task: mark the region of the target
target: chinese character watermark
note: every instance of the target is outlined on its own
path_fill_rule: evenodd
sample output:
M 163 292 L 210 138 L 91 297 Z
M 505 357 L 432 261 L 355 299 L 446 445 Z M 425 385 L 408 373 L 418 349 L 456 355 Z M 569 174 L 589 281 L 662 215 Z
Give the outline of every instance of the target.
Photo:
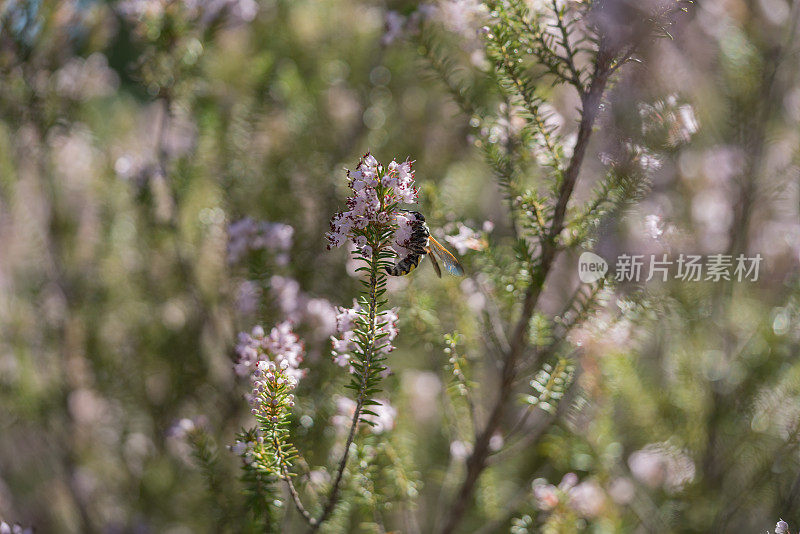
M 716 282 L 724 281 L 753 282 L 758 280 L 762 258 L 761 253 L 754 256 L 715 254 L 705 256 L 686 254 L 680 254 L 675 258 L 670 258 L 668 254 L 654 255 L 636 255 L 620 254 L 614 264 L 613 279 L 618 282 L 647 282 L 654 280 L 665 282 L 671 279 L 688 282 L 699 282 L 703 281 Z M 606 276 L 609 269 L 609 263 L 601 257 L 591 252 L 584 252 L 579 259 L 578 273 L 581 281 L 585 283 L 592 283 Z

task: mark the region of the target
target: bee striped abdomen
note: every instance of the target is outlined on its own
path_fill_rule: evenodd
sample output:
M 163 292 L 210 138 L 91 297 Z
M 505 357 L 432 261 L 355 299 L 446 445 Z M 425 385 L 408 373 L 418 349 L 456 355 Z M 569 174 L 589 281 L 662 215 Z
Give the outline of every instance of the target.
M 407 274 L 414 270 L 418 265 L 423 256 L 420 254 L 411 254 L 402 259 L 402 260 L 392 267 L 387 269 L 388 274 L 395 276 L 402 276 Z
M 386 268 L 386 272 L 390 275 L 395 276 L 401 276 L 406 275 L 415 269 L 427 252 L 428 243 L 430 234 L 423 215 L 418 212 L 408 212 L 415 216 L 415 220 L 412 224 L 412 232 L 408 243 L 406 246 L 412 253 L 400 260 L 396 265 Z

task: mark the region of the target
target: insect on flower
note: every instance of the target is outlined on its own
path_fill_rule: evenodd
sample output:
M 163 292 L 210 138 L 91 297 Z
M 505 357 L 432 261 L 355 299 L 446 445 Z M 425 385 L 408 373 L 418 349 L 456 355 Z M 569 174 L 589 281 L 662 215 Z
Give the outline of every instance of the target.
M 396 276 L 407 275 L 417 267 L 424 256 L 428 256 L 438 277 L 442 276 L 440 267 L 436 257 L 441 260 L 449 274 L 456 276 L 464 276 L 464 270 L 459 261 L 430 234 L 430 230 L 426 223 L 423 215 L 416 211 L 400 210 L 407 215 L 407 226 L 410 231 L 410 236 L 402 243 L 402 247 L 410 252 L 402 258 L 398 263 L 391 267 L 386 267 L 386 271 L 389 275 Z

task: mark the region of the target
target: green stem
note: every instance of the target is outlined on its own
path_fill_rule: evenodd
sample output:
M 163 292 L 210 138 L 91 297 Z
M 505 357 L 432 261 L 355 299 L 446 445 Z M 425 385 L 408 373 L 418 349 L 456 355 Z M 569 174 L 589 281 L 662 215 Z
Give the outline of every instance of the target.
M 291 479 L 291 474 L 289 470 L 289 466 L 283 451 L 281 442 L 277 433 L 273 433 L 272 439 L 278 461 L 280 473 L 281 477 L 287 485 L 288 489 L 296 508 L 303 518 L 313 527 L 317 522 L 303 505 L 299 495 Z
M 372 256 L 370 264 L 369 297 L 369 341 L 362 371 L 361 383 L 356 400 L 356 405 L 344 449 L 330 495 L 321 515 L 311 523 L 310 533 L 316 532 L 322 523 L 330 516 L 338 501 L 343 477 L 349 456 L 351 446 L 354 440 L 366 396 L 367 389 L 371 366 L 375 351 L 377 304 L 377 288 L 379 272 L 379 256 L 381 248 L 375 243 L 371 243 L 372 247 Z

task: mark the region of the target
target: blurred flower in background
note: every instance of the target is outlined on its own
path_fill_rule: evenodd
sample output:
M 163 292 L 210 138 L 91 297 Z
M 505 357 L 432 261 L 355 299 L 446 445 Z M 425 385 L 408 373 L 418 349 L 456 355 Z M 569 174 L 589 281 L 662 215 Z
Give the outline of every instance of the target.
M 460 531 L 766 532 L 786 533 L 799 522 L 798 472 L 800 189 L 798 185 L 800 82 L 794 63 L 799 8 L 785 0 L 684 2 L 679 24 L 654 29 L 642 9 L 668 9 L 667 3 L 434 1 L 417 5 L 269 0 L 124 0 L 119 2 L 10 0 L 0 7 L 0 441 L 0 532 L 302 532 L 309 528 L 282 479 L 266 497 L 243 494 L 240 466 L 259 465 L 265 434 L 233 435 L 258 417 L 280 417 L 301 453 L 292 467 L 298 494 L 315 514 L 337 478 L 337 462 L 357 405 L 345 394 L 362 306 L 343 307 L 360 288 L 359 253 L 372 253 L 362 230 L 370 222 L 396 226 L 391 249 L 404 256 L 414 216 L 402 210 L 412 204 L 465 265 L 466 278 L 438 280 L 429 268 L 388 280 L 378 351 L 392 358 L 357 438 L 329 529 L 419 532 L 443 528 L 445 507 L 476 464 L 477 438 L 488 420 L 499 424 L 485 435 L 486 465 L 467 499 Z M 569 256 L 556 259 L 531 320 L 515 323 L 548 238 L 560 253 L 577 245 L 609 259 L 623 254 L 762 254 L 762 277 L 747 283 L 579 283 Z M 573 58 L 584 92 L 593 82 L 590 60 L 598 39 L 577 41 L 587 31 L 601 31 L 606 45 L 653 31 L 672 39 L 644 39 L 626 64 L 616 66 L 593 127 L 580 133 L 585 94 L 547 77 L 567 64 L 532 53 L 564 36 L 578 49 Z M 582 157 L 573 196 L 563 209 L 569 225 L 552 237 L 515 223 L 514 210 L 551 218 L 571 159 Z M 519 84 L 528 78 L 538 100 L 526 102 L 497 80 L 502 70 L 486 48 L 517 41 Z M 512 369 L 525 377 L 508 394 L 501 414 L 490 410 L 503 389 L 503 362 L 516 338 L 529 342 Z M 522 24 L 498 33 L 497 18 L 511 9 L 546 28 L 539 34 Z M 534 376 L 544 392 L 564 386 L 548 412 L 528 402 Z M 281 517 L 267 530 L 258 503 L 280 503 Z M 536 371 L 563 361 L 574 367 L 575 380 Z M 345 183 L 340 169 L 366 153 Z M 392 208 L 376 203 L 378 187 L 386 189 Z M 277 411 L 269 394 L 285 386 Z M 604 190 L 612 203 L 591 204 Z M 533 123 L 534 109 L 551 138 Z

